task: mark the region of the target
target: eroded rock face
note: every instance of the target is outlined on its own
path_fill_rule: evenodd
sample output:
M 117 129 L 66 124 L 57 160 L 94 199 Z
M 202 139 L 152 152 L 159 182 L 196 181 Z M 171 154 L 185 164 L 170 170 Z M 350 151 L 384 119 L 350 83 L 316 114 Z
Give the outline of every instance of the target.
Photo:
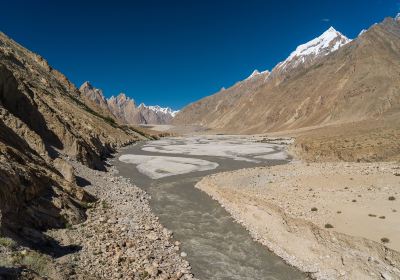
M 122 93 L 115 97 L 113 96 L 107 100 L 108 106 L 113 115 L 123 122 L 130 124 L 169 124 L 172 120 L 176 113 L 176 112 L 169 108 L 162 108 L 159 106 L 147 106 L 143 103 L 137 106 L 134 100 L 128 97 L 123 93 Z
M 63 158 L 75 159 L 91 168 L 104 169 L 102 160 L 113 152 L 116 147 L 136 141 L 138 137 L 126 128 L 121 128 L 113 119 L 101 114 L 101 107 L 82 97 L 77 88 L 62 74 L 51 68 L 45 60 L 14 42 L 2 33 L 0 33 L 0 210 L 2 214 L 2 228 L 9 232 L 20 233 L 63 226 L 80 222 L 85 219 L 84 204 L 95 199 L 76 184 L 73 168 Z
M 85 214 L 79 204 L 93 201 L 93 197 L 87 194 L 83 195 L 84 191 L 76 186 L 75 184 L 66 180 L 51 167 L 48 163 L 29 147 L 25 140 L 4 125 L 0 119 L 0 181 L 1 185 L 0 192 L 0 210 L 3 214 L 2 225 L 7 230 L 17 231 L 23 228 L 32 228 L 40 230 L 55 227 L 62 227 L 67 223 L 75 224 L 84 220 Z
M 157 106 L 147 106 L 143 103 L 138 106 L 134 100 L 122 93 L 116 96 L 113 96 L 108 99 L 104 97 L 102 90 L 95 88 L 88 82 L 84 82 L 79 89 L 83 96 L 99 106 L 101 108 L 109 115 L 123 123 L 130 124 L 166 124 L 170 123 L 175 115 L 179 111 L 173 111 L 170 107 L 164 108 Z

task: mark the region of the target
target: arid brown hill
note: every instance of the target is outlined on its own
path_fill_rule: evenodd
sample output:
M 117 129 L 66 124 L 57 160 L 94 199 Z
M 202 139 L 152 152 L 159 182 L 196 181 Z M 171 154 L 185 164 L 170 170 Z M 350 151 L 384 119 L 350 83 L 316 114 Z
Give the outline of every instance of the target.
M 85 218 L 82 204 L 93 199 L 81 188 L 77 186 L 72 168 L 64 158 L 73 158 L 90 167 L 100 169 L 104 168 L 102 160 L 119 146 L 130 143 L 138 139 L 138 134 L 127 128 L 120 127 L 112 118 L 100 114 L 101 108 L 82 97 L 77 88 L 63 75 L 49 66 L 46 60 L 22 47 L 2 33 L 0 33 L 0 197 L 1 227 L 2 231 L 27 237 L 34 237 L 33 231 L 75 223 Z
M 262 84 L 253 88 L 246 87 L 236 90 L 237 84 L 232 88 L 201 100 L 186 107 L 175 117 L 174 124 L 200 124 L 215 130 L 238 133 L 256 133 L 294 129 L 313 126 L 324 126 L 334 124 L 342 124 L 373 119 L 381 119 L 400 112 L 400 21 L 388 17 L 382 23 L 374 25 L 367 31 L 351 42 L 340 39 L 329 40 L 327 44 L 320 43 L 329 47 L 332 51 L 321 56 L 315 56 L 312 60 L 304 59 L 304 63 L 298 63 L 284 71 L 279 67 L 273 70 L 266 81 Z M 331 42 L 339 42 L 340 47 Z M 232 91 L 236 92 L 230 97 Z

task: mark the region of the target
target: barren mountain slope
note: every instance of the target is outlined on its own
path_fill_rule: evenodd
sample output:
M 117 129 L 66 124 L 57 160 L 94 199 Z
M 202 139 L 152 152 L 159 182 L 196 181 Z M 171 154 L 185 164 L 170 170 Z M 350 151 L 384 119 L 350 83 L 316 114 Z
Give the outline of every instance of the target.
M 259 72 L 255 70 L 252 75 L 243 81 L 237 83 L 233 86 L 227 89 L 223 89 L 217 93 L 190 104 L 183 109 L 174 117 L 173 122 L 175 124 L 194 124 L 208 126 L 212 126 L 213 122 L 217 120 L 227 112 L 229 112 L 242 96 L 249 95 L 265 83 L 270 74 L 269 71 Z
M 400 73 L 400 23 L 388 17 L 383 23 L 375 25 L 356 39 L 336 51 L 317 59 L 308 67 L 297 67 L 285 73 L 283 78 L 272 74 L 268 82 L 251 94 L 243 94 L 221 114 L 214 114 L 212 119 L 206 118 L 203 125 L 217 130 L 244 133 L 265 132 L 336 123 L 343 123 L 368 119 L 382 118 L 400 109 L 400 82 L 398 78 Z M 197 113 L 188 112 L 186 107 L 183 111 L 190 115 L 207 115 L 207 112 Z M 184 118 L 178 114 L 177 120 Z M 190 106 L 197 108 L 196 104 Z
M 63 158 L 73 158 L 92 168 L 103 169 L 102 159 L 110 154 L 118 146 L 138 140 L 137 134 L 127 128 L 122 128 L 110 118 L 102 116 L 92 107 L 88 106 L 74 85 L 67 80 L 65 76 L 50 67 L 44 59 L 17 44 L 2 33 L 0 33 L 0 209 L 2 215 L 1 230 L 31 238 L 37 237 L 31 230 L 41 230 L 51 227 L 60 227 L 80 221 L 84 218 L 83 204 L 93 199 L 82 189 L 76 185 L 73 169 Z
M 292 71 L 285 80 L 276 86 L 270 83 L 249 98 L 242 98 L 239 102 L 243 108 L 252 108 L 252 111 L 238 110 L 230 116 L 230 120 L 224 124 L 225 128 L 243 131 L 255 131 L 280 130 L 332 123 L 343 123 L 368 119 L 381 118 L 400 109 L 400 82 L 398 78 L 400 73 L 400 24 L 392 19 L 386 19 L 382 24 L 376 25 L 352 42 L 344 46 L 337 51 L 319 60 L 309 68 L 305 70 Z M 238 122 L 239 116 L 243 122 Z

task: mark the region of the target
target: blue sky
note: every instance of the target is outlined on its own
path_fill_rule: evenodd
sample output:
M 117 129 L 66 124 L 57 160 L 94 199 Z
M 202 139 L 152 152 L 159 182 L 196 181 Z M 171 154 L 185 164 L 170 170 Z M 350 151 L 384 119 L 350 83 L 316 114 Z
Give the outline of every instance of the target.
M 157 104 L 177 109 L 200 98 L 214 93 L 222 87 L 227 87 L 249 75 L 255 69 L 263 70 L 269 69 L 287 57 L 296 46 L 318 36 L 331 25 L 352 39 L 363 29 L 383 20 L 387 16 L 395 16 L 400 7 L 400 0 L 307 1 L 227 0 L 178 0 L 109 1 L 76 1 L 14 0 L 1 3 L 0 30 L 21 44 L 46 58 L 53 67 L 61 71 L 78 86 L 88 79 L 94 86 L 102 88 L 107 98 L 122 91 L 137 101 L 152 105 Z

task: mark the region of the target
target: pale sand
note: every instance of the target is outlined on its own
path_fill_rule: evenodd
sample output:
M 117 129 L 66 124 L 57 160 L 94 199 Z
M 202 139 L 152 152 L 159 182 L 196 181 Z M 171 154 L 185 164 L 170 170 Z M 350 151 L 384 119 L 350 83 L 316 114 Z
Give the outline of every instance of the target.
M 120 161 L 136 165 L 137 170 L 143 174 L 153 179 L 157 179 L 171 176 L 176 175 L 189 173 L 193 172 L 210 170 L 214 169 L 218 167 L 218 163 L 216 163 L 204 160 L 192 158 L 176 157 L 158 156 L 138 155 L 130 154 L 126 154 L 119 157 Z
M 275 159 L 283 160 L 288 158 L 287 152 L 283 151 L 277 152 L 274 150 L 280 146 L 278 144 L 266 143 L 261 143 L 255 142 L 254 137 L 244 136 L 212 135 L 205 136 L 197 136 L 181 138 L 166 138 L 161 140 L 149 142 L 141 149 L 144 151 L 171 154 L 180 154 L 196 156 L 214 156 L 252 162 L 260 162 L 256 159 Z M 177 144 L 177 140 L 183 141 Z
M 173 128 L 175 126 L 171 125 L 167 125 L 153 124 L 141 124 L 140 127 L 147 128 L 147 129 L 161 132 L 165 132 Z
M 390 163 L 324 163 L 312 164 L 297 163 L 288 165 L 240 170 L 208 176 L 196 185 L 219 201 L 232 215 L 235 219 L 244 224 L 254 237 L 292 264 L 304 271 L 311 272 L 314 277 L 320 279 L 400 279 L 400 175 L 400 168 L 398 164 Z M 332 229 L 324 228 L 327 223 L 333 225 Z M 384 237 L 389 239 L 389 243 L 381 243 Z M 388 200 L 391 195 L 396 200 Z M 311 210 L 315 207 L 316 211 Z

